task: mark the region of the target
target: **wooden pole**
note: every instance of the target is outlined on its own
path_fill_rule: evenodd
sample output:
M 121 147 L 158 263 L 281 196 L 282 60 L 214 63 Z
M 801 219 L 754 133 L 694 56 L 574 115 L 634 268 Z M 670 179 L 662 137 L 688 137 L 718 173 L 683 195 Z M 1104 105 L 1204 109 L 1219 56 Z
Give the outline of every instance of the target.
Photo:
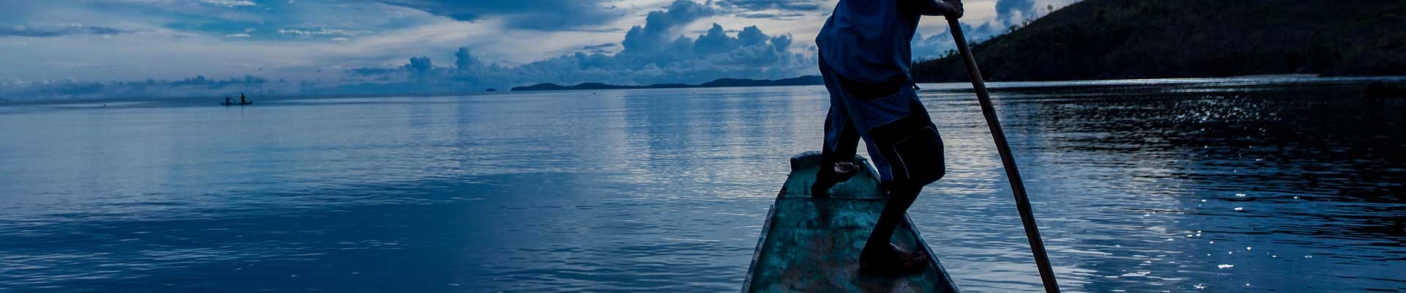
M 954 41 L 964 61 L 983 113 L 990 129 L 991 134 L 998 149 L 1016 201 L 1017 207 L 1046 292 L 1055 293 L 1059 292 L 1059 288 L 1036 223 L 1018 168 L 999 121 L 979 70 L 957 19 L 953 18 L 947 18 Z

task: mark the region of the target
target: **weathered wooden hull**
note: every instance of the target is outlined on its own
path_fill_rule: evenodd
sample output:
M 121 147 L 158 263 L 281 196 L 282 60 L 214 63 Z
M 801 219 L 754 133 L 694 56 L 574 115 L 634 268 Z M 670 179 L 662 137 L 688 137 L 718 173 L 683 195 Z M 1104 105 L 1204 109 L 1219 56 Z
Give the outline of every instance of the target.
M 894 235 L 894 243 L 910 250 L 922 250 L 932 257 L 927 269 L 922 272 L 898 275 L 870 274 L 858 272 L 858 256 L 886 202 L 886 197 L 878 188 L 878 175 L 863 157 L 855 157 L 855 163 L 866 167 L 859 174 L 832 188 L 832 198 L 812 198 L 809 191 L 819 164 L 819 153 L 809 152 L 791 158 L 791 171 L 767 217 L 742 292 L 959 292 L 957 288 L 910 220 L 907 216 Z

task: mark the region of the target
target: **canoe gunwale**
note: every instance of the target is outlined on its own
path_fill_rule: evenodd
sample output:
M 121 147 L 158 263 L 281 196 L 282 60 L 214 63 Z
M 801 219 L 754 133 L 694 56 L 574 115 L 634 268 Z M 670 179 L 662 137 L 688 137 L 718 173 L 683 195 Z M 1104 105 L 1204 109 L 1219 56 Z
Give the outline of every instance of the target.
M 762 250 L 763 250 L 773 222 L 776 205 L 774 203 L 769 207 L 767 216 L 761 231 L 760 237 L 755 249 L 742 290 L 742 292 L 751 292 L 751 288 L 755 271 L 760 260 Z
M 955 292 L 961 292 L 960 288 L 957 285 L 945 268 L 940 262 L 938 258 L 931 249 L 931 248 L 913 221 L 908 213 L 904 213 L 904 224 L 907 225 L 919 245 L 927 255 L 931 266 L 934 266 L 938 272 L 939 271 L 949 287 Z

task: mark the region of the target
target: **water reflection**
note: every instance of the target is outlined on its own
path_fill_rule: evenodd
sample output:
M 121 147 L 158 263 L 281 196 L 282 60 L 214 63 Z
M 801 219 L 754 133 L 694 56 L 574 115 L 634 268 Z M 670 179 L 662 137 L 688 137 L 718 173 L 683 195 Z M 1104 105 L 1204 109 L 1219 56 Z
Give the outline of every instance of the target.
M 1161 86 L 1024 88 L 1000 91 L 1000 107 L 1013 143 L 1027 170 L 1029 185 L 1043 219 L 1048 244 L 1072 252 L 1055 256 L 1076 284 L 1091 292 L 1115 287 L 1132 291 L 1208 289 L 1223 290 L 1246 287 L 1258 290 L 1303 291 L 1354 291 L 1401 288 L 1404 282 L 1397 273 L 1406 268 L 1400 260 L 1406 216 L 1402 211 L 1406 139 L 1400 106 L 1376 107 L 1357 97 L 1360 85 L 1349 83 L 1235 86 L 1195 84 Z M 1007 247 L 1023 245 L 1020 238 L 1007 241 L 933 241 L 961 247 Z M 962 223 L 974 215 L 959 215 L 933 221 L 939 224 Z M 977 275 L 985 268 L 968 268 L 961 262 L 944 262 Z M 953 113 L 963 122 L 981 119 L 976 114 Z M 944 109 L 975 107 L 959 99 Z M 1022 268 L 1026 280 L 1037 282 L 1033 268 Z M 983 225 L 1019 227 L 1012 219 Z M 957 198 L 952 205 L 986 205 Z M 1032 288 L 990 284 L 1002 289 L 1027 290 Z M 990 151 L 955 156 L 994 156 Z M 954 258 L 968 259 L 971 253 L 957 251 Z M 1008 211 L 984 210 L 979 213 L 1014 214 Z M 1019 235 L 1015 228 L 997 234 Z M 946 96 L 934 96 L 939 103 L 948 101 Z
M 241 110 L 185 101 L 109 103 L 110 107 L 63 103 L 0 106 L 0 242 L 0 291 L 432 291 L 734 291 L 741 285 L 766 210 L 785 175 L 788 156 L 818 147 L 826 101 L 821 87 L 748 88 L 522 93 L 477 96 L 267 100 Z M 1405 211 L 1406 145 L 1401 104 L 1373 105 L 1354 98 L 1360 88 L 1354 80 L 1288 84 L 1239 80 L 1171 80 L 998 85 L 997 104 L 1026 177 L 1057 270 L 1067 291 L 1185 291 L 1196 290 L 1355 291 L 1406 288 Z M 972 292 L 1031 291 L 1040 288 L 999 161 L 974 100 L 957 84 L 928 86 L 923 98 L 947 141 L 948 175 L 917 202 L 911 214 L 961 287 Z

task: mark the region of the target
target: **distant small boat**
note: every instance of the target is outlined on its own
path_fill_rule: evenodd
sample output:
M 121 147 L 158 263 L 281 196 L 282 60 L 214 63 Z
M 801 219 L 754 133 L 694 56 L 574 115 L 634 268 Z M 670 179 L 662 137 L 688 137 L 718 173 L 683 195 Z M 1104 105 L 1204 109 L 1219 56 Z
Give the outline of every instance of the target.
M 251 101 L 247 101 L 242 103 L 221 102 L 220 101 L 220 105 L 227 106 L 238 106 L 251 105 L 255 102 Z
M 820 164 L 820 155 L 816 152 L 808 152 L 790 158 L 791 171 L 767 217 L 742 291 L 747 292 L 960 292 L 907 215 L 894 233 L 894 243 L 911 251 L 924 251 L 931 260 L 924 271 L 898 275 L 881 275 L 860 273 L 858 256 L 886 203 L 885 194 L 879 190 L 878 176 L 865 158 L 857 156 L 853 162 L 864 167 L 860 173 L 832 187 L 833 195 L 827 199 L 812 199 L 809 191 Z

